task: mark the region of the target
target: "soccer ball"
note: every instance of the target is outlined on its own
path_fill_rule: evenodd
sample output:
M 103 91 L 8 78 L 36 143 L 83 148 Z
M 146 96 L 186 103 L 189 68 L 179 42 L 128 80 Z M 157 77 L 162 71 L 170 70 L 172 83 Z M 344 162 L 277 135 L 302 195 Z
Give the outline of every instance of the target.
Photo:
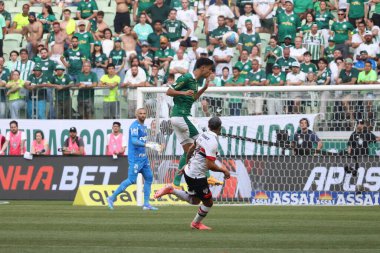
M 224 44 L 228 47 L 236 47 L 237 43 L 238 45 L 239 38 L 238 34 L 236 32 L 230 31 L 226 33 L 225 33 L 222 38 Z

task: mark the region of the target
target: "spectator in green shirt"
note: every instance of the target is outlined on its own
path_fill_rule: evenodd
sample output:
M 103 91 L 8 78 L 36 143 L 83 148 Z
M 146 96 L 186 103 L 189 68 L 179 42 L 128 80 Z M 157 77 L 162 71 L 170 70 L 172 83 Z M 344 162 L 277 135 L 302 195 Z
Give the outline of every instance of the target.
M 10 13 L 5 10 L 4 1 L 0 1 L 0 14 L 4 17 L 7 30 L 9 28 L 10 28 L 11 21 L 11 17 Z
M 351 58 L 347 58 L 344 60 L 345 64 L 345 68 L 340 71 L 338 81 L 337 79 L 337 84 L 351 84 L 353 85 L 357 83 L 359 72 L 356 68 L 353 68 L 353 61 Z M 343 92 L 343 95 L 341 103 L 346 115 L 346 116 L 342 118 L 349 118 L 353 123 L 354 121 L 354 110 L 352 101 L 353 97 L 352 98 L 351 92 Z
M 224 86 L 244 86 L 245 84 L 245 80 L 240 74 L 240 69 L 237 67 L 233 67 L 233 76 L 228 80 L 227 81 Z M 238 98 L 231 98 L 233 99 L 229 99 L 230 105 L 229 103 L 230 112 L 230 116 L 240 116 L 241 114 L 242 104 L 242 100 Z M 243 94 L 238 92 L 231 92 L 230 95 L 235 97 L 239 97 L 243 96 Z
M 355 22 L 357 19 L 361 19 L 364 17 L 365 21 L 367 19 L 368 13 L 368 3 L 367 5 L 368 0 L 347 0 L 347 6 L 346 15 L 346 19 L 353 25 L 351 26 L 355 26 Z

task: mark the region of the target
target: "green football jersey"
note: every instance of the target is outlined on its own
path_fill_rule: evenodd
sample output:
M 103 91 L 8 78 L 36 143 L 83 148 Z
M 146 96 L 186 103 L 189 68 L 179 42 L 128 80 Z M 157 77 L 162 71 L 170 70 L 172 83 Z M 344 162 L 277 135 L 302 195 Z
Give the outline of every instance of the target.
M 42 73 L 39 77 L 35 76 L 35 74 L 31 74 L 27 79 L 27 81 L 31 83 L 32 86 L 43 84 L 47 84 L 50 78 Z M 29 92 L 29 97 L 31 100 L 33 96 L 37 96 L 37 99 L 40 100 L 46 100 L 47 98 L 47 89 L 45 88 L 40 88 Z
M 317 11 L 315 16 L 315 20 L 317 24 L 319 29 L 329 29 L 329 22 L 335 18 L 329 11 L 324 11 L 326 12 L 322 13 L 319 11 Z
M 172 42 L 176 41 L 181 38 L 182 34 L 182 29 L 188 30 L 188 28 L 184 22 L 177 20 L 169 20 L 169 19 L 164 21 L 163 26 L 167 32 L 168 39 Z
M 277 75 L 276 75 L 272 73 L 267 76 L 268 84 L 268 85 L 273 86 L 278 86 L 282 80 L 285 84 L 286 78 L 285 73 L 281 72 Z
M 277 58 L 274 56 L 269 56 L 267 60 L 267 64 L 268 63 L 272 64 L 275 63 L 276 59 L 280 57 L 282 57 L 283 53 L 283 49 L 279 46 L 277 46 L 273 48 L 272 47 L 268 45 L 265 50 L 264 56 L 265 55 L 269 54 L 267 53 L 269 52 L 273 52 L 277 57 Z
M 335 21 L 331 27 L 331 31 L 333 31 L 336 44 L 342 44 L 347 40 L 349 39 L 349 32 L 353 30 L 354 30 L 354 28 L 350 22 L 346 21 L 341 22 L 337 21 L 336 23 Z
M 150 34 L 149 33 L 147 40 L 151 47 L 154 48 L 160 48 L 160 38 L 162 37 L 166 37 L 167 39 L 168 35 L 166 33 L 156 34 L 158 33 L 154 32 Z
M 40 66 L 44 74 L 50 77 L 54 74 L 55 66 L 56 68 L 56 63 L 48 58 L 46 59 L 42 59 L 38 57 L 39 58 L 35 58 L 35 61 L 34 61 L 36 65 Z
M 171 57 L 173 58 L 175 54 L 174 50 L 168 47 L 165 49 L 161 49 L 163 48 L 158 49 L 155 53 L 155 57 L 158 57 L 159 59 L 164 58 Z
M 279 14 L 278 14 L 277 18 L 279 42 L 283 42 L 285 37 L 285 36 L 289 35 L 292 36 L 292 43 L 294 43 L 294 39 L 296 35 L 297 31 L 301 26 L 301 22 L 299 17 L 297 14 L 293 13 L 289 14 L 289 15 L 285 13 Z
M 211 37 L 217 39 L 221 38 L 224 34 L 228 32 L 230 30 L 225 26 L 221 27 L 218 27 L 215 29 L 211 31 L 210 36 Z
M 365 4 L 369 1 L 361 0 L 347 0 L 347 4 L 351 5 L 350 6 L 350 9 L 348 15 L 349 18 L 355 18 L 355 19 L 364 17 L 364 4 Z
M 281 71 L 284 72 L 285 72 L 290 69 L 290 67 L 293 62 L 297 62 L 296 58 L 290 57 L 287 59 L 283 58 L 285 57 L 281 57 L 275 62 L 281 67 Z
M 243 45 L 242 46 L 243 51 L 244 49 L 248 51 L 250 53 L 255 45 L 261 44 L 261 40 L 259 34 L 257 33 L 248 34 L 246 33 L 241 33 L 239 37 L 239 45 Z
M 198 91 L 198 82 L 191 73 L 186 73 L 178 78 L 176 82 L 169 88 L 171 88 L 177 91 L 186 91 L 190 90 L 194 91 L 194 95 L 192 96 L 183 96 L 185 95 L 176 96 L 173 98 L 174 104 L 174 106 L 171 113 L 171 117 L 178 117 L 191 116 L 191 108 L 193 104 L 195 101 L 195 96 Z
M 90 32 L 86 32 L 82 33 L 78 32 L 79 33 L 75 33 L 74 36 L 78 37 L 79 47 L 84 54 L 87 59 L 90 59 L 91 51 L 91 44 L 95 43 L 94 42 L 94 39 L 92 34 Z
M 82 1 L 78 3 L 77 10 L 81 14 L 81 18 L 85 19 L 91 16 L 94 12 L 98 10 L 98 8 L 97 4 L 95 0 L 91 0 L 87 2 L 82 0 Z
M 116 66 L 118 66 L 122 64 L 123 63 L 123 59 L 126 57 L 126 53 L 125 50 L 121 49 L 122 50 L 117 50 L 113 49 L 110 53 L 109 57 L 112 61 L 112 65 L 113 64 Z
M 300 71 L 305 73 L 306 74 L 310 72 L 314 72 L 315 73 L 317 72 L 317 68 L 315 64 L 311 63 L 308 64 L 302 63 L 300 67 Z
M 91 60 L 92 68 L 97 68 L 96 63 L 99 63 L 104 64 L 108 62 L 108 57 L 103 53 L 98 55 L 93 55 L 92 53 L 91 58 Z
M 251 70 L 252 68 L 252 62 L 249 60 L 244 63 L 240 61 L 238 61 L 235 65 L 236 68 L 237 66 L 240 70 L 240 77 L 241 75 L 244 79 L 245 78 Z
M 324 57 L 327 59 L 328 63 L 332 62 L 334 59 L 334 54 L 333 54 L 336 49 L 335 45 L 334 47 L 326 47 L 324 50 Z
M 70 65 L 68 69 L 68 73 L 72 75 L 74 75 L 79 74 L 82 70 L 83 61 L 81 60 L 86 59 L 85 55 L 83 54 L 79 47 L 77 49 L 73 49 L 71 48 L 67 49 L 64 53 L 64 57 L 65 59 Z
M 52 84 L 60 85 L 64 86 L 69 85 L 74 83 L 68 74 L 64 74 L 61 76 L 54 75 L 50 77 L 49 83 Z M 56 96 L 56 100 L 61 101 L 66 100 L 70 98 L 70 91 L 69 89 L 66 89 L 62 90 L 56 90 L 55 94 Z
M 95 82 L 96 84 L 98 81 L 98 79 L 96 73 L 92 72 L 91 71 L 88 75 L 81 73 L 78 75 L 77 80 L 78 83 L 91 84 Z M 93 99 L 94 97 L 94 89 L 79 89 L 77 99 L 83 101 L 81 100 Z
M 155 0 L 139 0 L 138 3 L 138 11 L 137 15 L 140 16 L 141 12 L 145 11 L 154 4 Z

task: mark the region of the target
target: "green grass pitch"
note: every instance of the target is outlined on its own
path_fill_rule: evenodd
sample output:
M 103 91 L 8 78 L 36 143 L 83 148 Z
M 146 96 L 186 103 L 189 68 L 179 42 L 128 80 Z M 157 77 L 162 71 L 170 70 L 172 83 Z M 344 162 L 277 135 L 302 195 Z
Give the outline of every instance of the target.
M 73 207 L 70 202 L 56 201 L 12 201 L 7 205 L 0 205 L 0 253 L 26 253 L 30 252 L 47 253 L 120 252 L 180 253 L 217 252 L 272 252 L 281 253 L 316 252 L 353 252 L 357 253 L 366 252 L 380 253 L 380 207 L 300 207 L 243 206 L 236 207 L 214 206 L 204 223 L 212 227 L 213 231 L 197 231 L 189 229 L 189 225 L 198 207 L 182 206 L 164 206 L 158 212 L 143 211 L 137 207 L 117 207 L 114 211 L 97 207 Z

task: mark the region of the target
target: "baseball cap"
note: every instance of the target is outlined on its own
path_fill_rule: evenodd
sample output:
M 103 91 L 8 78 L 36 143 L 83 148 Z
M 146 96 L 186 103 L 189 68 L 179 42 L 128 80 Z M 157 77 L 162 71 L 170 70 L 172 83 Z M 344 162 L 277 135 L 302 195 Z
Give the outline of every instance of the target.
M 366 35 L 372 36 L 373 35 L 371 31 L 366 31 L 364 34 L 364 36 L 368 36 Z
M 347 58 L 343 61 L 346 63 L 353 64 L 353 60 L 351 58 Z
M 367 54 L 369 53 L 365 50 L 363 50 L 359 52 L 361 53 L 359 54 Z
M 95 41 L 94 45 L 97 46 L 102 46 L 101 41 Z
M 332 36 L 331 35 L 328 39 L 329 43 L 331 40 L 331 42 L 335 42 L 335 38 Z
M 61 65 L 57 65 L 55 68 L 55 70 L 65 70 L 65 67 Z
M 286 0 L 285 3 L 288 2 L 292 3 L 293 5 L 293 0 Z
M 69 130 L 69 132 L 77 132 L 77 129 L 75 127 L 71 127 Z
M 149 46 L 149 43 L 147 41 L 143 41 L 141 44 L 141 46 Z
M 194 37 L 191 37 L 190 41 L 194 41 L 198 42 L 198 38 L 196 36 L 192 36 Z
M 287 35 L 283 38 L 286 39 L 292 39 L 292 36 L 291 35 Z
M 245 23 L 252 23 L 252 20 L 248 18 L 248 19 L 245 20 Z
M 296 61 L 292 63 L 291 66 L 292 67 L 300 67 L 300 64 Z
M 34 12 L 29 12 L 28 16 L 31 16 L 36 17 L 36 13 Z
M 272 69 L 276 68 L 280 68 L 280 65 L 275 63 L 272 67 Z
M 115 37 L 114 40 L 114 42 L 121 42 L 121 39 L 119 37 Z
M 87 24 L 83 21 L 79 21 L 78 24 L 78 26 L 86 25 Z
M 42 71 L 41 67 L 39 65 L 35 65 L 33 69 L 33 71 Z

